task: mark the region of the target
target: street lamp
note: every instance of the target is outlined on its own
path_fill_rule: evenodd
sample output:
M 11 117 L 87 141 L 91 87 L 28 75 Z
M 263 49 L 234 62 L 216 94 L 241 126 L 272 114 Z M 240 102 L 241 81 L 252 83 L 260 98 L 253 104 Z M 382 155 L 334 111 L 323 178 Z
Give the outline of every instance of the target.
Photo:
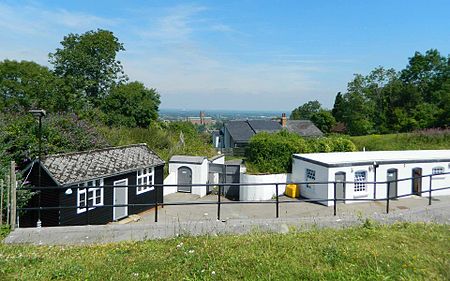
M 373 197 L 375 201 L 376 198 L 376 193 L 377 177 L 377 169 L 379 166 L 379 164 L 375 161 L 373 162 L 374 174 L 374 195 Z
M 29 114 L 30 112 L 34 117 L 38 119 L 39 124 L 38 137 L 38 190 L 38 205 L 39 203 L 38 216 L 37 227 L 40 228 L 41 226 L 41 173 L 41 165 L 42 143 L 42 118 L 46 116 L 46 114 L 45 110 L 41 109 L 36 109 L 34 110 L 29 110 Z

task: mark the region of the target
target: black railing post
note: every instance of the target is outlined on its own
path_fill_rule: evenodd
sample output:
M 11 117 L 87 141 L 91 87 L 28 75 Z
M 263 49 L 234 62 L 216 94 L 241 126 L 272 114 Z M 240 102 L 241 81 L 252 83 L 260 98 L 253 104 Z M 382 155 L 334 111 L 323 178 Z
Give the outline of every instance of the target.
M 221 197 L 220 199 L 221 193 L 221 184 L 217 185 L 219 186 L 218 195 L 217 210 L 217 220 L 220 220 L 220 215 L 221 201 Z
M 279 192 L 279 186 L 277 182 L 276 187 L 276 218 L 279 218 L 279 195 L 278 190 Z
M 154 186 L 153 186 L 155 189 L 155 222 L 158 222 L 158 188 Z
M 389 214 L 389 209 L 390 197 L 390 193 L 391 181 L 388 181 L 387 186 L 387 200 L 386 209 L 386 213 Z
M 432 174 L 430 175 L 429 186 L 429 205 L 433 204 L 432 203 Z
M 334 216 L 336 216 L 337 212 L 337 197 L 336 199 L 337 189 L 336 191 L 337 187 L 337 183 L 335 181 L 334 183 L 334 200 L 333 198 L 334 204 Z

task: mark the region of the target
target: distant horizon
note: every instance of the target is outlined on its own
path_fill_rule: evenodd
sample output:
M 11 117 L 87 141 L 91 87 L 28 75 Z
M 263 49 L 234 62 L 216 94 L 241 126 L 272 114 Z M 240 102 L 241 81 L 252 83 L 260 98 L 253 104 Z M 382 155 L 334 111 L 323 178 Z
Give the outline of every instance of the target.
M 448 36 L 450 1 L 438 0 L 319 1 L 307 1 L 287 0 L 281 2 L 264 0 L 234 1 L 180 0 L 158 1 L 103 1 L 5 0 L 0 3 L 0 60 L 29 60 L 51 68 L 48 55 L 61 47 L 60 43 L 67 34 L 74 33 L 81 34 L 90 30 L 105 29 L 111 31 L 124 46 L 125 50 L 117 55 L 131 81 L 140 81 L 150 88 L 155 88 L 160 95 L 162 108 L 179 109 L 213 108 L 219 110 L 289 111 L 311 100 L 317 100 L 325 107 L 331 109 L 337 92 L 346 92 L 348 84 L 356 73 L 366 75 L 377 66 L 402 70 L 416 51 L 423 53 L 430 49 L 436 49 L 446 56 L 450 53 L 450 36 Z

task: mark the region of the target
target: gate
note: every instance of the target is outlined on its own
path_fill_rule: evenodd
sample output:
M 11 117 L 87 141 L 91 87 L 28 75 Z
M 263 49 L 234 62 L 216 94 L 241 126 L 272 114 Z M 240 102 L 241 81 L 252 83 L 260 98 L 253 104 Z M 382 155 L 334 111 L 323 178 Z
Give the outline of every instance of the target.
M 240 183 L 240 165 L 231 165 L 211 163 L 209 165 L 209 173 L 215 173 L 219 174 L 219 184 L 226 184 L 221 186 L 221 193 L 227 198 L 233 200 L 239 200 L 239 191 L 240 187 L 237 185 L 226 185 L 227 183 L 238 184 Z

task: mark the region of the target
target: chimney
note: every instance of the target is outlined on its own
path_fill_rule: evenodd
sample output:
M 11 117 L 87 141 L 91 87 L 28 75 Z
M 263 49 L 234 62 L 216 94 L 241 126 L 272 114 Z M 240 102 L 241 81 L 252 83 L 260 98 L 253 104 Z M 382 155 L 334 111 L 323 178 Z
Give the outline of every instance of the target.
M 284 129 L 287 125 L 287 121 L 286 114 L 284 113 L 282 113 L 281 121 L 281 125 Z
M 200 117 L 199 115 L 200 119 L 200 124 L 203 125 L 204 124 L 204 120 L 205 114 L 203 111 L 200 111 Z

